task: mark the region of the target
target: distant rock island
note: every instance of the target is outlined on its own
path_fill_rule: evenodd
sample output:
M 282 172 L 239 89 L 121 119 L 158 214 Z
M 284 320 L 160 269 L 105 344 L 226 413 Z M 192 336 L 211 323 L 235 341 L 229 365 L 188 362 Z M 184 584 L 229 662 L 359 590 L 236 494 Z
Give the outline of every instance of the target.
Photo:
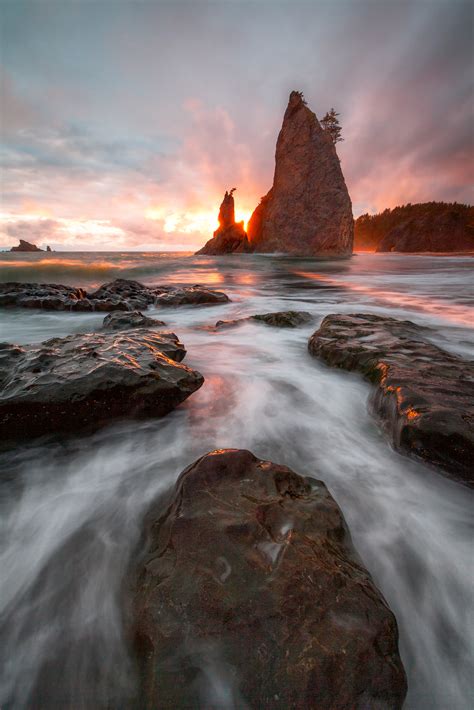
M 213 236 L 197 254 L 219 255 L 220 254 L 249 252 L 252 251 L 242 222 L 235 223 L 235 207 L 233 193 L 237 188 L 232 188 L 229 192 L 226 191 L 220 207 L 218 219 L 219 224 L 219 228 L 215 231 Z
M 353 242 L 353 219 L 351 202 L 334 144 L 329 134 L 321 126 L 316 116 L 308 107 L 301 92 L 292 90 L 277 143 L 273 185 L 252 214 L 246 235 L 242 224 L 235 224 L 233 190 L 226 194 L 219 213 L 219 228 L 198 254 L 222 254 L 249 251 L 264 253 L 279 252 L 299 256 L 336 255 L 351 255 Z
M 474 252 L 474 207 L 465 204 L 436 202 L 409 204 L 385 210 L 381 213 L 373 215 L 365 214 L 359 217 L 355 222 L 354 249 L 371 250 L 378 252 L 395 252 L 406 253 L 429 252 Z
M 44 250 L 37 247 L 37 246 L 22 239 L 19 240 L 19 245 L 11 248 L 10 252 L 39 252 Z

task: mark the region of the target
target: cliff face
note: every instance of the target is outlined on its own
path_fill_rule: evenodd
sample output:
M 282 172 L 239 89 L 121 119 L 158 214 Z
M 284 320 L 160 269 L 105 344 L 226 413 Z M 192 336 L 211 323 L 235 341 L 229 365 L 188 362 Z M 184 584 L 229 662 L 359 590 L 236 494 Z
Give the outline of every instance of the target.
M 220 207 L 218 220 L 219 222 L 219 227 L 214 233 L 213 238 L 208 241 L 203 248 L 199 250 L 196 254 L 218 255 L 232 253 L 241 253 L 251 251 L 247 236 L 243 226 L 243 222 L 235 223 L 235 207 L 233 194 L 235 187 L 229 192 L 226 191 Z
M 252 248 L 257 252 L 282 252 L 297 255 L 348 255 L 352 253 L 353 235 L 353 219 L 351 202 L 334 145 L 328 134 L 322 129 L 316 116 L 308 107 L 300 93 L 292 91 L 277 143 L 273 186 L 257 207 L 248 223 L 248 237 Z
M 378 252 L 401 252 L 405 253 L 422 252 L 474 252 L 474 207 L 455 203 L 430 202 L 428 203 L 410 204 L 397 207 L 392 210 L 388 209 L 377 215 L 363 215 L 355 221 L 355 249 L 374 250 Z
M 411 218 L 404 221 L 389 231 L 381 241 L 377 248 L 377 252 L 449 252 L 474 251 L 474 208 L 470 208 L 470 213 L 464 214 L 456 210 L 449 210 L 433 217 L 429 215 Z

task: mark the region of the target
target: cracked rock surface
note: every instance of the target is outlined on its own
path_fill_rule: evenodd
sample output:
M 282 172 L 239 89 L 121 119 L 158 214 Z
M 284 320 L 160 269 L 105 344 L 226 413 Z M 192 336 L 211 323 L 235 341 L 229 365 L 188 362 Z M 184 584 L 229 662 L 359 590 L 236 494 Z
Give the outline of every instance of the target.
M 309 351 L 331 366 L 359 372 L 376 387 L 370 401 L 371 409 L 381 422 L 396 448 L 441 468 L 447 474 L 472 486 L 474 481 L 474 364 L 442 350 L 428 340 L 429 330 L 410 322 L 372 314 L 335 315 L 328 315 L 309 341 Z
M 179 287 L 169 286 L 147 286 L 133 280 L 118 279 L 103 285 L 97 290 L 90 293 L 81 288 L 77 288 L 56 284 L 10 282 L 0 284 L 0 307 L 36 308 L 45 310 L 90 312 L 95 311 L 105 312 L 143 310 L 152 304 L 162 306 L 197 305 L 226 303 L 230 300 L 226 294 L 200 285 Z
M 139 311 L 133 311 L 119 312 L 121 311 L 108 314 L 104 319 L 102 326 L 102 330 L 113 331 L 125 330 L 133 328 L 144 327 L 162 327 L 166 325 L 166 323 L 160 320 L 151 318 L 144 315 Z
M 201 698 L 203 707 L 212 707 L 212 693 L 217 684 L 225 688 L 230 706 L 253 708 L 323 708 L 327 710 L 354 708 L 401 708 L 406 691 L 405 675 L 398 652 L 396 620 L 354 550 L 342 513 L 322 482 L 297 475 L 288 468 L 265 461 L 244 450 L 216 450 L 202 457 L 182 473 L 169 499 L 156 502 L 148 514 L 147 531 L 133 580 L 130 631 L 139 664 L 140 690 L 135 707 L 172 708 L 195 707 L 196 696 Z
M 119 417 L 130 416 L 161 416 L 167 414 L 203 384 L 203 378 L 200 373 L 180 364 L 187 351 L 174 333 L 155 332 L 146 328 L 137 329 L 115 333 L 95 333 L 51 339 L 42 343 L 22 346 L 0 342 L 0 440 L 28 439 L 37 436 L 59 432 L 76 432 L 82 428 L 97 427 Z

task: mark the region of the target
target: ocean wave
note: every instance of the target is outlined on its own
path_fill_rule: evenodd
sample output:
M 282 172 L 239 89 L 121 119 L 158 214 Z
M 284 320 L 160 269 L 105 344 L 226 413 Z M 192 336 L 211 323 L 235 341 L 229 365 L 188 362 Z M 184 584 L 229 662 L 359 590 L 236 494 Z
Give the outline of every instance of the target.
M 0 282 L 16 281 L 23 282 L 42 282 L 63 283 L 67 285 L 84 286 L 91 287 L 118 278 L 145 280 L 159 276 L 164 270 L 169 271 L 171 259 L 177 258 L 177 254 L 130 255 L 114 254 L 112 258 L 91 258 L 90 255 L 80 258 L 42 257 L 37 259 L 35 255 L 20 259 L 15 255 L 10 258 L 2 253 L 0 260 Z M 178 256 L 182 260 L 183 254 Z

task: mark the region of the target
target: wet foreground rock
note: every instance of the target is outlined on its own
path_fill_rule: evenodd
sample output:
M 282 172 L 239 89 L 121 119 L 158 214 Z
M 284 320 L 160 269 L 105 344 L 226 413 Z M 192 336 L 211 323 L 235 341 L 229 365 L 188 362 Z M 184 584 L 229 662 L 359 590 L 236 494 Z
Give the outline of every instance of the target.
M 377 387 L 370 401 L 371 408 L 381 422 L 396 448 L 437 466 L 454 478 L 474 485 L 474 364 L 446 352 L 428 341 L 429 330 L 411 322 L 370 314 L 328 315 L 309 341 L 309 351 L 323 360 L 329 365 L 360 372 Z
M 170 500 L 159 503 L 149 512 L 145 548 L 136 573 L 130 629 L 139 666 L 140 690 L 135 707 L 165 709 L 220 706 L 225 696 L 226 706 L 259 710 L 282 708 L 341 710 L 351 708 L 401 708 L 406 690 L 406 681 L 397 646 L 396 620 L 354 551 L 341 511 L 322 482 L 299 476 L 287 468 L 257 458 L 248 451 L 220 450 L 205 455 L 181 474 Z
M 12 282 L 0 283 L 0 307 L 8 307 L 41 308 L 47 310 L 74 310 L 79 301 L 86 299 L 87 295 L 84 289 L 71 287 L 59 284 L 28 283 Z
M 119 333 L 98 333 L 55 338 L 39 344 L 21 346 L 0 342 L 0 440 L 30 439 L 35 436 L 98 427 L 116 418 L 125 416 L 154 417 L 167 414 L 203 384 L 202 374 L 181 364 L 186 352 L 176 335 L 139 328 Z
M 197 285 L 188 287 L 160 286 L 147 286 L 133 280 L 118 279 L 105 284 L 95 291 L 89 293 L 84 289 L 55 284 L 9 282 L 0 284 L 0 307 L 12 307 L 35 308 L 47 310 L 89 312 L 97 311 L 102 312 L 144 310 L 150 305 L 167 306 L 217 304 L 229 302 L 229 298 L 225 293 Z
M 245 318 L 230 320 L 220 320 L 215 323 L 215 328 L 218 329 L 231 327 L 246 322 L 253 321 L 260 322 L 273 327 L 288 328 L 294 328 L 306 324 L 314 318 L 309 312 L 303 311 L 283 311 L 281 312 L 273 312 L 253 315 Z
M 105 317 L 102 326 L 102 330 L 113 331 L 118 331 L 141 327 L 149 328 L 152 327 L 162 327 L 166 325 L 166 323 L 160 320 L 147 317 L 139 311 L 128 311 L 126 312 L 115 312 L 111 313 Z

